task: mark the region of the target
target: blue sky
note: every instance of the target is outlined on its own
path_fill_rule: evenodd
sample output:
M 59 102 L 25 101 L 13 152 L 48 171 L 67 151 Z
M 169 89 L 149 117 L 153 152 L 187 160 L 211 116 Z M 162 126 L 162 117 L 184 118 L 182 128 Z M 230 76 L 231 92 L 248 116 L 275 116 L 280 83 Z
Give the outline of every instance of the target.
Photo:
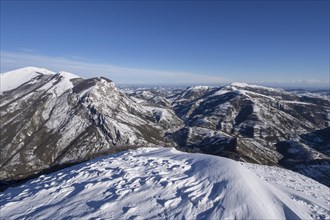
M 269 82 L 281 85 L 327 86 L 329 81 L 329 1 L 307 1 L 303 0 L 285 1 L 235 1 L 57 1 L 1 1 L 1 72 L 27 66 L 45 67 L 54 71 L 70 71 L 84 77 L 106 76 L 118 83 L 193 84 L 220 84 L 235 81 L 255 82 L 260 84 Z

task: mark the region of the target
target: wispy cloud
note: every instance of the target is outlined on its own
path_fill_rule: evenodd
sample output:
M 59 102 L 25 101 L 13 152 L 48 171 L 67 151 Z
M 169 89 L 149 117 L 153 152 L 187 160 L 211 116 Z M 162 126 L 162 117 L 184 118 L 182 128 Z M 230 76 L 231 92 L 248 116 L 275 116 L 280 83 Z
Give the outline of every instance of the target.
M 1 73 L 6 72 L 11 70 L 28 66 L 33 66 L 45 68 L 54 71 L 68 71 L 84 77 L 104 76 L 109 78 L 118 83 L 165 83 L 202 84 L 221 84 L 227 81 L 227 80 L 221 77 L 200 74 L 196 74 L 188 72 L 173 71 L 146 69 L 135 68 L 118 66 L 110 64 L 95 63 L 91 62 L 84 58 L 79 57 L 79 61 L 74 57 L 52 57 L 23 51 L 19 52 L 1 51 Z
M 77 56 L 53 57 L 39 54 L 33 50 L 29 49 L 20 49 L 20 51 L 1 51 L 1 73 L 28 66 L 33 66 L 45 68 L 56 72 L 61 71 L 66 71 L 71 72 L 86 78 L 98 76 L 103 76 L 113 80 L 114 82 L 118 83 L 153 84 L 178 84 L 219 85 L 233 81 L 224 77 L 214 76 L 206 74 L 199 74 L 187 72 L 146 69 L 127 67 L 101 63 L 95 63 L 84 57 Z M 329 85 L 328 80 L 310 79 L 299 79 L 295 80 L 281 80 L 259 81 L 251 81 L 247 80 L 246 82 L 256 84 L 262 84 L 272 86 L 322 86 L 324 87 Z

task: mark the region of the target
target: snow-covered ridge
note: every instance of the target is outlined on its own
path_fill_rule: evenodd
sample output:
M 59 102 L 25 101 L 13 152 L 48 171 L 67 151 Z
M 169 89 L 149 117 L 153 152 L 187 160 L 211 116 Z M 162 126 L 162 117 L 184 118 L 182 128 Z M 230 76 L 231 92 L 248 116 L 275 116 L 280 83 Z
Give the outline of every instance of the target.
M 189 87 L 183 91 L 177 96 L 176 97 L 174 101 L 178 103 L 182 101 L 190 101 L 196 98 L 202 94 L 207 92 L 213 87 L 207 86 L 193 86 Z M 186 98 L 190 97 L 189 98 L 189 99 Z
M 63 77 L 67 79 L 70 79 L 81 78 L 81 77 L 72 73 L 63 71 L 60 71 L 58 74 Z
M 38 89 L 39 91 L 42 90 L 47 90 L 47 92 L 52 94 L 56 96 L 60 96 L 61 95 L 68 90 L 73 88 L 74 87 L 72 82 L 71 79 L 82 78 L 74 74 L 67 72 L 62 71 L 54 75 L 59 77 L 54 77 L 51 81 L 47 83 L 43 86 Z
M 40 90 L 44 89 L 47 90 L 54 87 L 48 92 L 52 92 L 56 91 L 56 94 L 60 95 L 67 90 L 73 87 L 71 80 L 77 78 L 82 78 L 74 74 L 63 71 L 56 73 L 51 71 L 44 68 L 32 67 L 26 67 L 16 70 L 7 72 L 0 75 L 1 87 L 0 94 L 5 91 L 8 91 L 16 88 L 25 83 L 33 83 L 37 82 L 33 79 L 39 76 L 46 75 L 57 75 L 61 78 L 59 84 L 53 87 L 52 85 L 58 80 L 55 78 L 51 81 L 40 88 Z
M 313 219 L 330 219 L 330 194 L 328 188 L 310 179 L 296 173 L 279 168 L 241 163 L 220 157 L 198 154 L 189 154 L 166 148 L 143 148 L 101 158 L 34 179 L 19 187 L 10 188 L 0 194 L 1 216 L 5 219 L 31 218 L 50 219 L 74 218 L 79 219 L 165 219 Z
M 7 91 L 14 89 L 23 84 L 40 75 L 49 75 L 54 74 L 56 73 L 43 68 L 33 67 L 27 67 L 19 69 L 0 74 L 0 81 L 1 83 L 0 94 L 2 94 L 2 92 Z
M 157 122 L 152 112 L 148 111 L 119 91 L 111 80 L 103 77 L 98 77 L 87 79 L 83 79 L 73 74 L 66 72 L 53 73 L 49 75 L 37 72 L 36 69 L 27 69 L 38 75 L 31 79 L 22 86 L 18 85 L 16 89 L 5 92 L 0 96 L 1 100 L 0 110 L 1 116 L 1 134 L 5 138 L 1 138 L 0 171 L 0 180 L 11 180 L 15 178 L 24 178 L 34 173 L 40 172 L 48 167 L 69 162 L 76 162 L 89 159 L 100 152 L 109 151 L 117 151 L 128 145 L 141 145 L 145 146 L 166 145 L 165 139 L 162 135 L 164 125 Z
M 246 88 L 261 89 L 270 91 L 275 92 L 281 92 L 279 91 L 283 92 L 283 90 L 281 89 L 274 88 L 262 86 L 257 85 L 253 85 L 245 83 L 239 82 L 234 82 L 229 85 L 229 86 L 233 87 Z
M 190 87 L 186 90 L 206 90 L 212 88 L 209 86 L 193 86 L 191 87 Z

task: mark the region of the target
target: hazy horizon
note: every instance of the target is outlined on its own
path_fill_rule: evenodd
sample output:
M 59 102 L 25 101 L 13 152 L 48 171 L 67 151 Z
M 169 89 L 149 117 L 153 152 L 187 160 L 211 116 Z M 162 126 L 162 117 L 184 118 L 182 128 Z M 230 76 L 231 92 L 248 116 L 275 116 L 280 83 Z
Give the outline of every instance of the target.
M 247 83 L 251 85 L 256 85 L 276 88 L 280 88 L 285 90 L 296 89 L 304 89 L 313 91 L 314 90 L 330 90 L 330 83 L 320 84 L 312 84 L 314 83 L 306 84 L 301 84 L 304 82 L 264 82 L 242 81 L 232 81 L 216 83 L 186 83 L 182 82 L 174 83 L 176 82 L 170 83 L 154 83 L 152 82 L 148 83 L 126 82 L 121 82 L 113 81 L 117 86 L 122 87 L 144 87 L 148 88 L 155 87 L 166 87 L 173 88 L 177 87 L 180 88 L 184 88 L 194 86 L 202 86 L 219 87 L 227 85 L 233 83 L 238 82 L 243 83 Z M 104 75 L 91 75 L 93 76 L 82 77 L 85 78 L 100 77 L 104 77 Z M 18 69 L 12 69 L 5 72 L 1 72 L 0 74 L 3 74 L 7 72 L 13 71 Z M 53 72 L 57 73 L 63 71 L 68 72 L 65 70 L 62 70 Z M 51 68 L 47 70 L 53 71 Z M 43 67 L 35 67 L 38 68 L 45 68 Z M 26 66 L 21 68 L 26 68 L 28 66 Z M 72 73 L 78 75 L 74 72 L 70 72 Z M 113 79 L 107 78 L 111 80 Z

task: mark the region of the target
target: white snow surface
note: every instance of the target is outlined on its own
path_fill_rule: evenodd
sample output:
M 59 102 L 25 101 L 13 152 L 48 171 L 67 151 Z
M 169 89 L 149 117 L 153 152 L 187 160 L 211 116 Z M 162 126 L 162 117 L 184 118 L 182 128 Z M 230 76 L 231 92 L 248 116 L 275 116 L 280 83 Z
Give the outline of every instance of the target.
M 231 91 L 227 90 L 223 90 L 221 89 L 217 91 L 211 95 L 210 96 L 210 97 L 223 95 L 228 93 Z
M 0 74 L 0 81 L 1 85 L 0 90 L 0 94 L 2 94 L 2 92 L 7 91 L 14 89 L 36 77 L 41 74 L 47 75 L 54 74 L 56 74 L 53 72 L 43 68 L 31 67 L 26 67 L 24 68 L 18 69 L 13 71 L 5 72 L 7 73 Z
M 55 96 L 59 96 L 61 95 L 68 90 L 73 88 L 73 84 L 71 81 L 71 79 L 80 78 L 82 78 L 74 74 L 67 72 L 62 71 L 58 73 L 57 73 L 60 78 L 60 81 L 56 84 L 55 82 L 59 79 L 56 79 L 56 78 L 49 82 L 44 85 L 40 88 L 37 90 L 47 90 L 48 93 L 52 93 Z
M 183 153 L 172 148 L 142 148 L 100 158 L 61 170 L 55 173 L 41 176 L 20 186 L 8 189 L 0 194 L 1 215 L 3 219 L 168 219 L 311 219 L 330 219 L 330 195 L 329 188 L 299 174 L 280 168 L 237 162 L 229 159 L 208 155 Z
M 81 77 L 72 73 L 63 71 L 60 71 L 59 74 L 63 77 L 67 79 L 81 78 Z
M 206 90 L 210 89 L 210 86 L 194 86 L 189 88 L 191 90 Z
M 259 89 L 267 90 L 275 92 L 279 92 L 279 91 L 283 92 L 283 90 L 281 89 L 266 87 L 265 86 L 253 85 L 245 83 L 239 82 L 234 82 L 229 85 L 231 86 L 243 88 L 247 88 L 248 87 L 252 88 Z

